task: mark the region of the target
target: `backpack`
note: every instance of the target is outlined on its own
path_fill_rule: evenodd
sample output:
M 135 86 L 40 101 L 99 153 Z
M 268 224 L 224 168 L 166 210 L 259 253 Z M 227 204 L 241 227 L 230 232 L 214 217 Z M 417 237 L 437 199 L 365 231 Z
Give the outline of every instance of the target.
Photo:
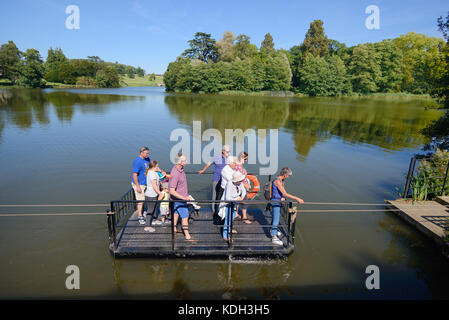
M 272 181 L 268 181 L 264 186 L 263 190 L 265 199 L 267 200 L 271 200 L 272 194 Z

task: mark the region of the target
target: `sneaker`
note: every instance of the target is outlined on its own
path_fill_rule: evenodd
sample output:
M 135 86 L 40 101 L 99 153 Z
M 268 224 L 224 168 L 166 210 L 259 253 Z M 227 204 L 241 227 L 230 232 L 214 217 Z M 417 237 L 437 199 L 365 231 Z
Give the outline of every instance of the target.
M 283 242 L 277 237 L 273 237 L 272 239 L 272 243 L 276 245 L 283 245 Z
M 143 211 L 143 216 L 146 220 L 147 215 L 147 211 Z
M 162 225 L 162 221 L 158 220 L 153 220 L 151 224 L 152 225 Z
M 144 231 L 149 232 L 154 232 L 157 230 L 155 228 L 151 227 L 146 227 L 145 226 Z
M 144 217 L 142 216 L 141 216 L 138 218 L 139 224 L 143 225 L 146 224 L 146 221 Z
M 277 231 L 277 236 L 278 238 L 282 237 L 282 233 L 279 231 Z

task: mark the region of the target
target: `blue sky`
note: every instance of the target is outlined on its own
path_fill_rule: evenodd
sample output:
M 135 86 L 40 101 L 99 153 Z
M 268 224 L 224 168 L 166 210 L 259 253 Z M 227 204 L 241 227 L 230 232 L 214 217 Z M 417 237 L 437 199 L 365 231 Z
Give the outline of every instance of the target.
M 198 31 L 210 33 L 217 41 L 227 29 L 233 31 L 236 35 L 243 33 L 250 37 L 251 42 L 259 46 L 266 33 L 270 32 L 274 39 L 275 47 L 287 49 L 302 42 L 311 21 L 318 19 L 323 20 L 325 31 L 328 37 L 350 45 L 397 37 L 410 31 L 441 37 L 436 26 L 437 16 L 446 16 L 449 9 L 449 1 L 445 0 L 368 0 L 356 0 L 272 1 L 259 0 L 221 1 L 125 0 L 91 1 L 83 0 L 13 0 L 0 3 L 0 44 L 12 39 L 20 49 L 37 48 L 46 59 L 48 47 L 60 47 L 69 58 L 84 58 L 90 55 L 96 55 L 107 61 L 117 62 L 143 67 L 147 72 L 163 73 L 170 61 L 172 61 L 188 47 L 187 41 Z M 365 26 L 366 15 L 365 8 L 370 5 L 377 5 L 380 10 L 380 30 L 368 30 Z M 80 30 L 70 30 L 65 27 L 65 22 L 68 15 L 65 11 L 68 5 L 78 5 L 80 12 Z

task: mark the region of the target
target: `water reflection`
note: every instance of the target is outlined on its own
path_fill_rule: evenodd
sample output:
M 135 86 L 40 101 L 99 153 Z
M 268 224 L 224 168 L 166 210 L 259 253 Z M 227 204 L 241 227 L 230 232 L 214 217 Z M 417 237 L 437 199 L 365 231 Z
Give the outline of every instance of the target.
M 426 238 L 417 231 L 408 225 L 401 222 L 400 218 L 390 213 L 386 213 L 378 222 L 379 227 L 388 232 L 391 236 L 388 246 L 382 253 L 382 260 L 386 262 L 390 265 L 397 266 L 404 265 L 415 271 L 417 279 L 424 281 L 432 294 L 432 299 L 447 299 L 448 294 L 446 289 L 449 285 L 449 278 L 440 276 L 448 272 L 449 262 L 447 258 L 441 254 L 441 248 L 434 245 L 431 240 Z
M 25 129 L 31 128 L 33 123 L 37 123 L 41 125 L 46 125 L 50 123 L 49 111 L 53 107 L 58 120 L 68 122 L 72 120 L 76 106 L 83 113 L 105 113 L 110 103 L 134 100 L 140 100 L 146 98 L 132 96 L 100 94 L 76 93 L 65 91 L 46 91 L 38 89 L 6 89 L 0 91 L 0 136 L 5 124 L 12 124 L 20 128 Z
M 283 127 L 288 117 L 289 107 L 288 99 L 282 98 L 258 97 L 237 96 L 192 95 L 173 95 L 165 97 L 165 101 L 171 113 L 177 116 L 181 123 L 191 126 L 193 120 L 201 120 L 203 129 L 213 128 L 218 129 L 224 136 L 224 129 L 235 129 L 239 128 L 243 130 L 251 128 L 256 129 L 263 128 L 278 128 Z
M 204 96 L 200 95 L 172 95 L 165 97 L 165 101 L 171 113 L 176 115 L 181 123 L 191 126 L 193 120 L 201 120 L 204 128 L 218 128 L 223 134 L 225 128 L 245 130 L 249 128 L 277 128 L 282 129 L 292 134 L 296 152 L 302 157 L 306 157 L 312 148 L 319 142 L 327 140 L 334 136 L 339 137 L 350 143 L 366 143 L 390 150 L 417 147 L 428 141 L 418 132 L 430 122 L 438 118 L 441 112 L 434 110 L 424 110 L 425 102 L 419 100 L 409 101 L 390 101 L 355 99 L 285 98 L 253 97 Z

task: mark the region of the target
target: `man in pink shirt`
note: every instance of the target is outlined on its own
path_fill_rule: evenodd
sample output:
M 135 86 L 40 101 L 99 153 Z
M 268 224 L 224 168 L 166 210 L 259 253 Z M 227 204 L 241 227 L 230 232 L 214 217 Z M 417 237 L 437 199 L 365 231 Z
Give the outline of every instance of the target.
M 190 235 L 188 229 L 188 223 L 189 213 L 188 206 L 187 202 L 177 202 L 176 200 L 183 200 L 188 201 L 192 199 L 189 196 L 187 184 L 186 175 L 184 169 L 185 164 L 186 166 L 186 158 L 183 154 L 178 154 L 175 158 L 175 164 L 171 171 L 169 181 L 169 189 L 171 200 L 175 200 L 174 204 L 174 212 L 173 221 L 175 228 L 176 233 L 176 226 L 180 215 L 181 216 L 182 230 L 184 231 L 185 239 L 191 241 L 193 240 Z

